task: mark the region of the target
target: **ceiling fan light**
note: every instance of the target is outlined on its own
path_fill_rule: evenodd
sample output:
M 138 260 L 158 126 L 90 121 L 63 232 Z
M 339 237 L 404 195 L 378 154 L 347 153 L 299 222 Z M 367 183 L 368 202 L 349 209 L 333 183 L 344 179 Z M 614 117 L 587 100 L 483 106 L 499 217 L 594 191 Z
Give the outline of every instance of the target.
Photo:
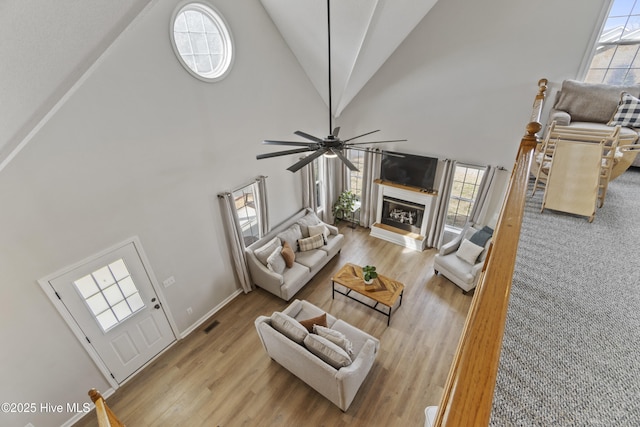
M 335 158 L 338 156 L 335 153 L 331 152 L 327 152 L 322 155 L 326 158 Z

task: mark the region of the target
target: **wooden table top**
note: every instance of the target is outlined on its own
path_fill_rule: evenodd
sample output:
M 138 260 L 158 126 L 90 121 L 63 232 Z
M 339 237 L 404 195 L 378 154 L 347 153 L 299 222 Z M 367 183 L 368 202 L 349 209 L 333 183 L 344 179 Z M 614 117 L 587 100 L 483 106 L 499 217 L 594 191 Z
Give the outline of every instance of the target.
M 362 267 L 347 262 L 332 278 L 332 281 L 389 307 L 393 307 L 397 299 L 401 294 L 404 288 L 403 284 L 380 274 L 374 279 L 372 284 L 368 285 L 364 283 Z

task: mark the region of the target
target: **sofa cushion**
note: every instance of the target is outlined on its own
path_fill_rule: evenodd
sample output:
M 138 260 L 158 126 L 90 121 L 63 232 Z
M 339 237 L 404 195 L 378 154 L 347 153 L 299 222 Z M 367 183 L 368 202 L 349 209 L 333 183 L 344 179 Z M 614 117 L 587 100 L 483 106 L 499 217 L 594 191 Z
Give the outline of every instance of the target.
M 322 315 L 315 317 L 307 319 L 302 320 L 298 320 L 300 324 L 302 324 L 309 332 L 313 332 L 315 326 L 327 327 L 327 318 L 326 313 L 323 313 Z
M 295 253 L 291 247 L 288 242 L 284 242 L 281 254 L 285 261 L 285 263 L 286 267 L 290 268 L 292 267 L 295 260 Z
M 297 321 L 291 317 L 281 312 L 274 312 L 271 317 L 271 324 L 273 328 L 298 344 L 303 344 L 305 337 L 309 334 L 308 330 Z
M 328 255 L 327 252 L 319 249 L 312 250 L 301 252 L 296 253 L 296 264 L 301 264 L 307 267 L 311 270 L 313 270 L 320 265 L 324 264 Z
M 330 235 L 327 240 L 326 244 L 320 248 L 322 250 L 326 252 L 329 257 L 333 257 L 335 255 L 339 252 L 343 245 L 344 235 L 339 234 L 337 235 Z
M 456 253 L 457 257 L 470 264 L 475 264 L 480 254 L 485 248 L 476 244 L 467 239 L 463 239 Z
M 348 366 L 353 362 L 346 351 L 334 343 L 325 338 L 315 334 L 308 334 L 304 339 L 304 344 L 310 352 L 314 354 L 327 363 L 336 369 L 340 369 L 341 367 Z
M 319 248 L 325 244 L 325 238 L 323 234 L 317 234 L 311 237 L 303 238 L 298 240 L 298 248 L 300 252 L 303 252 Z
M 280 239 L 277 237 L 275 237 L 261 247 L 254 250 L 254 254 L 263 265 L 267 266 L 267 260 L 274 250 L 281 245 Z
M 614 126 L 618 125 L 626 127 L 640 127 L 640 99 L 626 92 L 623 92 L 620 102 L 615 113 L 607 125 Z
M 354 354 L 353 351 L 353 347 L 351 342 L 343 333 L 338 331 L 319 324 L 314 324 L 312 330 L 312 332 L 318 335 L 327 339 L 342 348 L 352 358 Z
M 554 108 L 560 110 L 568 112 L 571 116 L 572 121 L 582 121 L 589 122 L 606 123 L 610 120 L 617 108 L 622 92 L 627 92 L 635 96 L 640 96 L 640 86 L 636 85 L 630 86 L 616 86 L 612 85 L 588 83 L 572 80 L 565 80 L 562 85 L 561 91 Z
M 286 267 L 285 259 L 283 258 L 282 253 L 283 246 L 278 246 L 268 258 L 267 261 L 267 265 L 268 269 L 276 273 L 281 274 L 283 273 Z
M 297 243 L 298 239 L 302 238 L 302 233 L 298 224 L 294 224 L 289 227 L 277 235 L 283 243 L 285 242 L 289 243 L 289 245 L 294 251 L 297 247 Z
M 317 216 L 314 212 L 310 212 L 296 222 L 300 227 L 303 237 L 309 237 L 312 235 L 309 233 L 308 226 L 311 225 L 317 225 L 322 222 Z

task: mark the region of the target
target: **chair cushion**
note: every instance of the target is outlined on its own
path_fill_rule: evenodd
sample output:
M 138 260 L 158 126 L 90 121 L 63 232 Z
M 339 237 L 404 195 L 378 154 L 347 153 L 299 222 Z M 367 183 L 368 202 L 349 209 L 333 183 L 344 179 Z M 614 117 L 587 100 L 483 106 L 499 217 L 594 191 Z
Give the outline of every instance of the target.
M 323 263 L 325 261 L 324 258 L 328 256 L 326 252 L 320 249 L 314 249 L 308 251 L 300 252 L 296 253 L 296 263 L 301 264 L 307 267 L 312 270 Z
M 479 256 L 484 249 L 484 246 L 479 246 L 467 239 L 463 239 L 456 253 L 457 257 L 468 263 L 472 265 L 475 264 Z
M 600 84 L 586 83 L 574 80 L 565 80 L 562 84 L 561 92 L 554 107 L 555 109 L 568 112 L 571 116 L 572 121 L 582 121 L 589 122 L 606 123 L 610 120 L 617 108 L 622 92 L 627 92 L 634 96 L 640 96 L 640 86 L 636 85 L 628 86 L 619 86 Z
M 618 125 L 626 127 L 640 127 L 640 99 L 628 93 L 623 92 L 620 102 L 615 113 L 607 125 L 614 126 Z

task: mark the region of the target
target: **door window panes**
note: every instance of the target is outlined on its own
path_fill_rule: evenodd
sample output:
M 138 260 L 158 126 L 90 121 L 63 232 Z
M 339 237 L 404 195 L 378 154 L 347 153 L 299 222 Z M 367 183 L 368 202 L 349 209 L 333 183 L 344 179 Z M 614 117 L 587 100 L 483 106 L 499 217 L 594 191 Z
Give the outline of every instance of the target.
M 122 258 L 112 263 L 99 269 L 88 275 L 74 281 L 75 288 L 86 303 L 89 309 L 104 332 L 110 329 L 145 307 L 144 302 Z

